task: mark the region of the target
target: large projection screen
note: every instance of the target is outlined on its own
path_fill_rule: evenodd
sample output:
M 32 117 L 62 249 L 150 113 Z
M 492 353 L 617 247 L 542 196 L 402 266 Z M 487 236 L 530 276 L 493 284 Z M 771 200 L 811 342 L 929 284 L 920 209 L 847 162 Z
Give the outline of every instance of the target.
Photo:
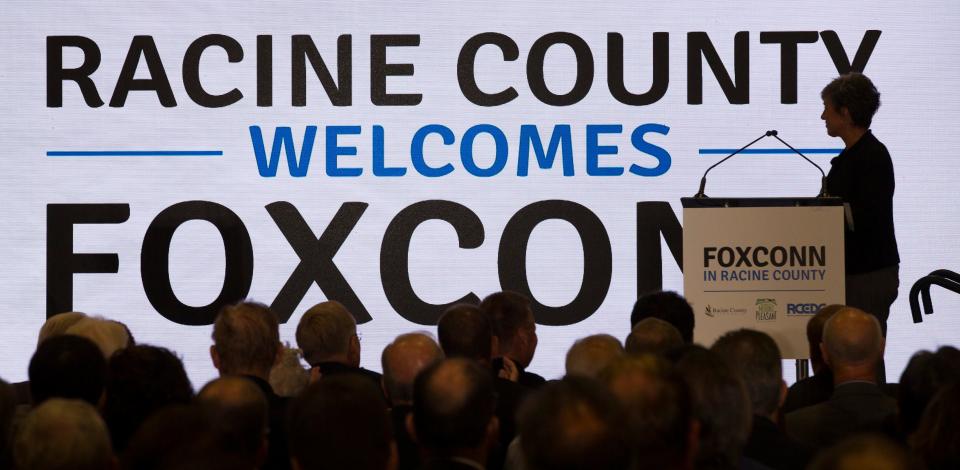
M 896 171 L 895 220 L 901 258 L 901 295 L 892 308 L 886 354 L 888 376 L 895 381 L 913 352 L 955 342 L 960 332 L 960 296 L 934 287 L 935 314 L 913 325 L 907 299 L 911 283 L 937 268 L 960 270 L 960 215 L 955 198 L 960 168 L 954 145 L 960 117 L 960 4 L 951 0 L 902 2 L 766 1 L 589 2 L 505 1 L 409 2 L 128 2 L 7 1 L 2 15 L 0 132 L 7 170 L 0 191 L 0 248 L 2 255 L 0 378 L 24 381 L 39 327 L 52 310 L 75 310 L 119 320 L 129 325 L 138 342 L 170 347 L 181 356 L 196 387 L 216 375 L 209 358 L 211 326 L 203 323 L 205 307 L 238 292 L 267 304 L 284 304 L 288 317 L 280 333 L 290 343 L 303 310 L 330 297 L 352 298 L 371 318 L 361 325 L 364 367 L 379 370 L 379 352 L 398 332 L 428 330 L 437 305 L 525 285 L 540 305 L 539 348 L 530 369 L 550 378 L 562 375 L 565 350 L 578 338 L 603 331 L 625 339 L 630 309 L 640 290 L 654 287 L 682 291 L 682 276 L 675 257 L 658 233 L 681 219 L 680 198 L 695 194 L 702 172 L 723 155 L 771 129 L 826 169 L 843 142 L 825 135 L 820 89 L 840 72 L 859 69 L 872 78 L 883 96 L 871 130 L 890 150 Z M 769 138 L 755 146 L 773 151 L 738 156 L 711 172 L 706 193 L 715 197 L 810 197 L 819 191 L 820 174 L 810 165 Z

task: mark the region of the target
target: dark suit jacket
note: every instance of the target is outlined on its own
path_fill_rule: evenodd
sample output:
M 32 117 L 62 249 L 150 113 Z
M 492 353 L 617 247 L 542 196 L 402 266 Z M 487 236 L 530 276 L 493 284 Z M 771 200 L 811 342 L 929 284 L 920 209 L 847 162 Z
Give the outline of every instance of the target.
M 802 408 L 822 403 L 828 400 L 833 393 L 834 388 L 832 371 L 826 368 L 819 373 L 796 382 L 789 389 L 782 410 L 784 415 Z
M 510 443 L 516 435 L 516 414 L 523 400 L 529 392 L 529 389 L 518 384 L 502 378 L 497 377 L 494 384 L 497 395 L 497 405 L 495 413 L 500 421 L 500 441 L 504 449 L 508 447 Z
M 319 369 L 322 377 L 328 377 L 343 374 L 356 374 L 370 381 L 382 395 L 383 391 L 381 379 L 381 374 L 361 367 L 357 368 L 336 362 L 321 362 L 313 366 Z M 385 403 L 389 405 L 388 399 L 384 396 Z
M 787 433 L 802 444 L 815 449 L 821 449 L 835 444 L 847 436 L 863 432 L 881 432 L 885 421 L 889 419 L 896 411 L 896 401 L 883 393 L 876 384 L 864 382 L 848 382 L 837 386 L 828 401 L 789 413 L 786 417 Z
M 412 406 L 408 405 L 396 405 L 389 409 L 398 451 L 399 462 L 398 466 L 399 470 L 415 470 L 421 466 L 421 459 L 418 446 L 412 439 L 407 430 L 406 425 L 406 418 L 409 413 L 412 413 Z
M 276 395 L 268 382 L 258 377 L 245 375 L 244 377 L 254 382 L 264 394 L 268 405 L 269 419 L 268 456 L 263 469 L 285 470 L 290 468 L 288 445 L 286 434 L 286 413 L 289 400 L 283 397 Z
M 381 374 L 364 368 L 357 368 L 336 362 L 321 362 L 315 365 L 320 371 L 323 376 L 331 376 L 346 373 L 353 373 L 358 374 L 372 381 L 376 382 L 377 386 L 380 387 Z
M 743 455 L 771 468 L 778 470 L 803 470 L 812 457 L 811 452 L 800 444 L 787 436 L 784 432 L 780 430 L 774 422 L 764 417 L 754 415 L 752 430 L 746 445 L 743 450 Z

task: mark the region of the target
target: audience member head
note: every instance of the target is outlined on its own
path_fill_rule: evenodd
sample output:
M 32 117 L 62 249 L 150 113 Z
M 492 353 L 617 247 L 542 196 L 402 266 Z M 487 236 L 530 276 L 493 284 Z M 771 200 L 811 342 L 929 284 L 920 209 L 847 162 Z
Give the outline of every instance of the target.
M 479 307 L 467 304 L 457 304 L 447 309 L 441 316 L 438 322 L 437 328 L 440 346 L 447 357 L 462 357 L 483 362 L 489 362 L 493 352 L 493 338 L 492 327 L 489 317 L 481 311 Z
M 128 346 L 131 339 L 127 328 L 122 323 L 98 317 L 82 318 L 65 330 L 65 334 L 74 335 L 84 337 L 90 340 L 99 347 L 104 357 L 108 360 L 115 352 Z
M 732 369 L 739 374 L 749 395 L 751 407 L 754 414 L 773 419 L 786 396 L 786 385 L 782 377 L 782 359 L 779 349 L 773 339 L 765 333 L 755 330 L 741 329 L 723 334 L 711 348 Z
M 139 427 L 122 456 L 121 465 L 124 470 L 228 470 L 244 468 L 259 468 L 256 460 L 243 453 L 236 452 L 218 431 L 217 426 L 201 405 L 168 405 L 154 413 Z
M 85 401 L 68 399 L 52 398 L 33 409 L 20 424 L 14 444 L 14 458 L 17 468 L 36 470 L 99 470 L 112 468 L 115 461 L 106 426 L 94 407 Z
M 631 315 L 631 328 L 645 318 L 657 318 L 672 324 L 680 333 L 685 343 L 693 343 L 694 315 L 691 307 L 685 298 L 675 292 L 665 291 L 659 291 L 642 295 L 634 305 Z
M 97 405 L 103 392 L 107 374 L 107 365 L 101 350 L 91 341 L 82 337 L 71 335 L 53 336 L 41 343 L 31 359 L 28 370 L 31 399 L 34 405 L 38 405 L 50 398 L 72 398 L 84 400 L 92 405 Z
M 823 88 L 820 95 L 825 104 L 829 103 L 837 112 L 843 114 L 843 109 L 847 110 L 852 125 L 864 129 L 868 129 L 872 123 L 872 118 L 880 106 L 880 93 L 869 78 L 859 72 L 850 72 L 836 78 Z
M 644 353 L 663 354 L 672 349 L 680 347 L 685 343 L 678 329 L 671 324 L 658 318 L 648 317 L 636 323 L 627 338 L 625 347 L 628 354 L 639 354 Z
M 915 462 L 902 447 L 884 437 L 876 435 L 859 435 L 850 438 L 818 454 L 808 468 L 810 470 L 919 470 Z
M 677 368 L 690 388 L 693 399 L 695 415 L 700 423 L 700 442 L 695 461 L 697 468 L 736 468 L 750 431 L 752 420 L 752 412 L 748 395 L 742 379 L 717 355 L 711 351 L 698 346 L 692 346 L 678 359 Z
M 256 463 L 255 468 L 263 464 L 267 456 L 268 403 L 261 389 L 252 381 L 241 377 L 229 376 L 215 379 L 204 386 L 197 395 L 196 400 L 211 423 L 223 449 L 247 461 Z
M 384 348 L 381 357 L 383 388 L 388 399 L 393 405 L 406 404 L 412 404 L 413 398 L 413 384 L 416 377 L 423 369 L 443 359 L 444 355 L 440 347 L 433 338 L 423 333 L 407 333 L 399 336 L 391 343 Z
M 814 315 L 809 320 L 806 327 L 806 334 L 809 348 L 810 362 L 814 374 L 818 374 L 823 370 L 827 369 L 820 348 L 820 344 L 822 341 L 824 325 L 828 319 L 845 306 L 840 304 L 831 304 L 823 307 Z
M 367 379 L 351 374 L 345 374 L 326 378 L 309 386 L 302 395 L 295 400 L 289 413 L 289 439 L 291 459 L 300 470 L 331 468 L 382 470 L 396 463 L 396 451 L 387 410 L 379 390 Z
M 224 307 L 219 313 L 214 324 L 212 338 L 214 343 L 210 351 L 215 366 L 222 375 L 252 375 L 268 381 L 271 368 L 280 359 L 281 351 L 277 316 L 265 305 L 252 302 L 243 302 L 238 304 Z
M 624 351 L 623 347 L 618 339 L 610 335 L 604 334 L 596 334 L 577 340 L 567 352 L 565 366 L 566 376 L 579 376 L 593 378 L 597 378 L 601 371 L 616 359 L 623 355 Z
M 408 429 L 418 444 L 436 457 L 467 456 L 485 465 L 487 453 L 498 437 L 499 422 L 494 415 L 496 400 L 493 378 L 489 370 L 483 368 L 475 361 L 463 358 L 446 359 L 427 368 L 415 379 L 413 413 L 408 420 Z
M 112 356 L 109 362 L 104 404 L 102 413 L 109 427 L 114 446 L 119 451 L 125 449 L 128 442 L 139 426 L 154 412 L 167 405 L 189 403 L 193 394 L 192 387 L 183 367 L 181 360 L 170 351 L 164 348 L 146 345 L 137 345 L 120 350 Z
M 522 367 L 528 367 L 534 356 L 538 342 L 536 331 L 536 324 L 529 299 L 516 292 L 505 291 L 491 294 L 481 301 L 480 309 L 490 317 L 492 323 L 494 336 L 498 339 L 500 355 L 508 357 Z
M 529 470 L 624 469 L 629 467 L 631 459 L 627 421 L 620 402 L 598 382 L 584 377 L 567 377 L 560 381 L 549 383 L 528 398 L 519 413 L 520 443 Z
M 697 446 L 698 430 L 695 424 L 692 399 L 687 386 L 672 364 L 663 358 L 652 354 L 642 354 L 620 357 L 601 372 L 600 378 L 625 407 L 629 421 L 629 434 L 634 454 L 635 468 L 666 469 L 688 468 L 692 463 Z
M 960 468 L 960 383 L 955 382 L 942 388 L 931 401 L 924 412 L 916 431 L 909 439 L 910 446 L 924 463 L 928 470 L 943 470 Z
M 354 318 L 344 305 L 336 301 L 327 301 L 316 304 L 306 311 L 299 322 L 296 333 L 297 344 L 303 352 L 305 360 L 313 366 L 323 362 L 337 362 L 353 367 L 359 367 L 361 358 L 361 349 Z
M 48 318 L 39 331 L 37 345 L 41 343 L 45 340 L 55 336 L 59 336 L 66 333 L 68 329 L 82 319 L 87 318 L 86 314 L 79 312 L 63 312 Z
M 884 340 L 878 320 L 873 316 L 859 309 L 851 307 L 843 307 L 825 322 L 821 350 L 825 361 L 834 373 L 834 383 L 838 385 L 853 380 L 876 381 L 877 365 L 882 358 L 884 349 Z
M 935 353 L 927 351 L 919 351 L 913 355 L 901 376 L 898 391 L 898 399 L 899 419 L 901 430 L 907 437 L 914 432 L 929 402 L 939 390 L 952 383 L 960 381 L 960 350 L 949 346 L 939 348 Z

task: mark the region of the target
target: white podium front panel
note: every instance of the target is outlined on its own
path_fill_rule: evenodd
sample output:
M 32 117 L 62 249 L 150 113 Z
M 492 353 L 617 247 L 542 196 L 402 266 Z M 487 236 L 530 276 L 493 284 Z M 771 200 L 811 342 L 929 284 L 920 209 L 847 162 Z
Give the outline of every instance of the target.
M 773 336 L 786 359 L 809 358 L 805 331 L 807 321 L 822 305 L 845 302 L 844 273 L 843 207 L 839 206 L 781 207 L 684 208 L 684 294 L 696 314 L 695 341 L 708 347 L 725 332 L 742 328 L 756 329 Z

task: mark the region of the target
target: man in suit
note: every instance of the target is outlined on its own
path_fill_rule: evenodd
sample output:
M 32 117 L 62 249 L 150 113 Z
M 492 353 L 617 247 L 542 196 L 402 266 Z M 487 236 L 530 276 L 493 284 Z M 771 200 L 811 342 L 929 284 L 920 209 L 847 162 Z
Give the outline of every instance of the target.
M 520 444 L 527 468 L 533 470 L 563 469 L 568 470 L 582 469 L 586 470 L 599 468 L 613 470 L 631 468 L 631 451 L 627 415 L 624 408 L 614 395 L 599 382 L 585 377 L 567 377 L 562 380 L 551 382 L 530 397 L 520 412 Z
M 406 417 L 412 411 L 413 399 L 413 386 L 415 378 L 426 368 L 442 360 L 444 356 L 443 351 L 433 338 L 423 333 L 407 333 L 399 336 L 383 350 L 381 360 L 383 375 L 383 391 L 389 403 L 399 457 L 399 470 L 417 469 L 421 463 L 417 447 L 406 429 Z
M 266 468 L 289 468 L 289 463 L 284 422 L 287 404 L 287 400 L 277 395 L 268 382 L 271 369 L 282 357 L 278 320 L 274 312 L 264 305 L 251 302 L 243 302 L 238 304 L 225 307 L 220 311 L 214 324 L 212 337 L 214 342 L 210 349 L 211 357 L 221 376 L 241 376 L 252 381 L 261 389 L 268 403 L 270 418 L 269 450 Z
M 810 360 L 813 375 L 797 381 L 789 389 L 781 411 L 786 414 L 801 408 L 814 405 L 828 400 L 833 392 L 833 373 L 824 362 L 820 348 L 825 322 L 844 306 L 837 304 L 823 306 L 814 316 L 809 319 L 806 328 Z
M 528 388 L 535 389 L 545 384 L 545 379 L 541 376 L 526 370 L 534 356 L 538 342 L 535 320 L 529 299 L 518 293 L 506 291 L 489 295 L 480 303 L 480 309 L 489 316 L 498 345 L 498 351 L 493 362 L 494 370 L 509 369 L 511 362 L 518 372 L 517 382 Z
M 313 306 L 304 313 L 297 327 L 296 336 L 297 344 L 303 352 L 304 358 L 313 368 L 319 369 L 320 375 L 326 377 L 343 373 L 348 373 L 361 375 L 379 387 L 381 380 L 381 374 L 360 367 L 361 357 L 361 346 L 354 317 L 341 303 L 334 301 L 326 301 Z
M 29 469 L 101 469 L 118 468 L 105 423 L 92 405 L 83 401 L 72 399 L 53 398 L 44 402 L 31 411 L 20 424 L 19 431 L 13 444 L 13 452 L 16 468 Z
M 489 317 L 474 305 L 459 304 L 451 307 L 440 317 L 437 328 L 441 347 L 448 358 L 459 357 L 471 360 L 487 370 L 494 381 L 495 390 L 497 394 L 496 407 L 496 414 L 499 419 L 501 449 L 496 450 L 493 459 L 495 464 L 505 457 L 505 450 L 516 435 L 516 413 L 522 400 L 529 390 L 525 387 L 502 377 L 495 376 L 491 366 L 493 346 L 496 342 Z
M 601 372 L 600 379 L 612 392 L 623 406 L 628 420 L 630 444 L 633 452 L 634 468 L 643 469 L 686 470 L 693 468 L 693 463 L 699 444 L 699 424 L 695 418 L 691 393 L 688 386 L 673 365 L 664 358 L 651 354 L 621 356 Z
M 742 455 L 777 470 L 803 470 L 811 458 L 810 452 L 795 441 L 789 438 L 777 425 L 779 410 L 786 394 L 786 385 L 782 378 L 782 359 L 780 351 L 773 339 L 765 333 L 756 330 L 742 329 L 727 333 L 719 338 L 711 348 L 716 353 L 742 378 L 747 390 L 753 412 L 753 425 Z
M 201 407 L 215 437 L 216 441 L 244 462 L 252 462 L 255 468 L 261 468 L 265 462 L 269 451 L 268 431 L 269 409 L 265 396 L 257 385 L 251 381 L 240 377 L 229 376 L 218 378 L 206 384 L 197 394 L 196 401 Z
M 334 377 L 329 377 L 312 384 L 297 398 L 292 402 L 289 417 L 290 441 L 290 455 L 293 468 L 301 470 L 330 469 L 375 470 L 392 470 L 396 468 L 397 455 L 388 413 L 380 391 L 368 380 L 358 374 L 341 374 Z
M 487 461 L 490 450 L 496 445 L 499 421 L 494 413 L 496 398 L 492 374 L 475 361 L 464 358 L 445 359 L 429 367 L 416 378 L 414 388 L 413 412 L 408 419 L 408 429 L 428 456 L 424 469 L 448 469 L 481 470 L 487 468 Z
M 832 370 L 835 384 L 834 391 L 829 400 L 820 404 L 800 409 L 786 415 L 787 433 L 807 446 L 819 449 L 830 446 L 851 435 L 863 432 L 880 431 L 885 421 L 891 418 L 896 411 L 896 401 L 883 393 L 877 384 L 877 368 L 883 354 L 885 344 L 879 321 L 872 315 L 853 307 L 845 307 L 832 316 L 825 324 L 821 349 L 825 362 Z

